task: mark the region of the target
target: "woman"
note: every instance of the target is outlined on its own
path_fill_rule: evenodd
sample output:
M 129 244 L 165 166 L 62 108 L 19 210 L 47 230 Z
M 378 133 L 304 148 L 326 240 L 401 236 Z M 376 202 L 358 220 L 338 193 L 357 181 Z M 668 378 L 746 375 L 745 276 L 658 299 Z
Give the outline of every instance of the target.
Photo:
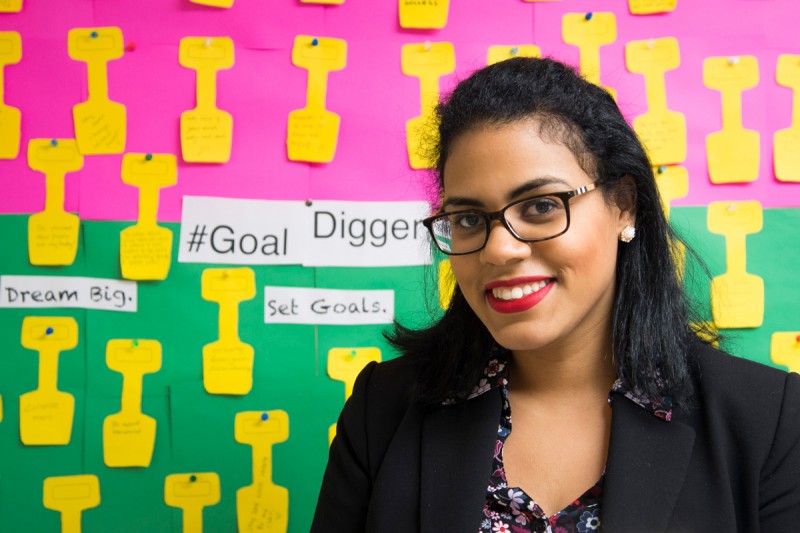
M 797 531 L 800 524 L 800 377 L 718 352 L 701 339 L 669 252 L 675 239 L 663 215 L 652 171 L 642 146 L 609 95 L 554 60 L 516 58 L 484 68 L 462 82 L 440 107 L 437 172 L 442 204 L 436 214 L 425 221 L 438 248 L 449 256 L 457 284 L 449 309 L 430 328 L 414 332 L 398 326 L 391 339 L 404 356 L 363 370 L 340 418 L 311 531 L 440 532 L 584 532 Z

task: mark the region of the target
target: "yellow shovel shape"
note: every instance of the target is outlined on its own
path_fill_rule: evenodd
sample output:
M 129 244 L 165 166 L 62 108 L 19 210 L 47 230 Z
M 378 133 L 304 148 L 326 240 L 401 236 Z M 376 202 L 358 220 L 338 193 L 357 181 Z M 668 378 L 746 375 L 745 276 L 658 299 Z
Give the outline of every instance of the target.
M 28 227 L 28 246 L 30 264 L 38 266 L 69 265 L 74 262 L 78 248 L 79 216 L 64 211 L 65 181 L 65 173 L 74 172 L 81 169 L 83 165 L 83 157 L 79 152 L 75 141 L 70 139 L 31 139 L 28 144 L 28 164 L 31 169 L 44 173 L 46 190 L 45 207 L 43 211 L 30 216 Z
M 107 416 L 103 425 L 103 447 L 105 464 L 110 467 L 146 467 L 150 465 L 153 452 L 156 433 L 156 420 L 141 413 L 143 375 L 155 372 L 161 369 L 162 355 L 161 343 L 154 340 L 138 340 L 116 339 L 108 341 L 106 351 L 106 361 L 109 368 L 123 375 L 121 406 L 120 412 Z
M 762 278 L 746 272 L 746 235 L 761 231 L 763 224 L 762 206 L 756 201 L 742 201 L 738 202 L 713 202 L 709 204 L 707 214 L 707 224 L 710 232 L 725 235 L 727 272 L 711 279 L 711 303 L 713 319 L 717 328 L 754 328 L 762 325 L 764 310 L 764 283 Z
M 587 13 L 566 13 L 562 19 L 562 37 L 565 43 L 579 47 L 579 66 L 581 74 L 589 81 L 604 88 L 616 99 L 616 92 L 613 88 L 602 86 L 600 79 L 600 57 L 599 50 L 601 46 L 613 43 L 617 37 L 616 17 L 612 12 L 591 12 Z
M 48 477 L 44 480 L 43 499 L 44 507 L 61 513 L 61 533 L 81 533 L 81 525 L 82 511 L 99 506 L 101 500 L 98 477 L 94 475 L 76 475 L 74 476 Z
M 774 363 L 788 367 L 788 372 L 800 372 L 800 331 L 795 331 L 791 332 L 779 332 L 773 333 L 771 338 L 770 357 Z
M 254 270 L 247 268 L 204 269 L 201 280 L 203 299 L 219 303 L 219 340 L 203 346 L 203 377 L 205 390 L 211 394 L 247 394 L 252 386 L 252 375 L 254 356 L 254 351 L 252 346 L 241 341 L 238 335 L 238 306 L 241 301 L 252 299 L 256 294 Z
M 39 351 L 39 366 L 38 389 L 24 394 L 20 398 L 20 438 L 24 445 L 66 445 L 70 442 L 74 410 L 74 396 L 57 390 L 58 364 L 59 352 L 76 348 L 78 340 L 78 325 L 73 317 L 25 317 L 22 326 L 21 342 L 24 348 Z
M 5 105 L 4 100 L 4 66 L 19 63 L 22 56 L 22 50 L 20 33 L 12 31 L 0 32 L 0 159 L 15 159 L 19 154 L 21 131 L 21 114 L 18 108 Z
M 686 159 L 687 144 L 686 117 L 681 113 L 669 110 L 667 106 L 666 89 L 664 76 L 666 71 L 677 69 L 680 64 L 679 48 L 677 39 L 670 37 L 666 38 L 629 42 L 625 48 L 627 70 L 644 75 L 648 107 L 647 112 L 633 119 L 634 129 L 646 148 L 653 165 L 663 165 L 681 163 Z
M 123 153 L 126 143 L 126 107 L 118 102 L 111 101 L 108 97 L 107 63 L 111 60 L 119 59 L 125 53 L 122 32 L 118 27 L 100 27 L 98 28 L 78 28 L 70 30 L 68 36 L 68 50 L 70 59 L 87 63 L 88 81 L 88 100 L 73 106 L 73 115 L 76 139 L 81 153 L 87 155 Z
M 442 75 L 452 73 L 455 69 L 455 54 L 453 45 L 449 42 L 403 44 L 401 55 L 402 70 L 405 75 L 420 78 L 420 98 L 421 112 L 419 116 L 409 119 L 406 123 L 407 148 L 411 167 L 415 169 L 431 168 L 433 163 L 430 159 L 429 154 L 438 134 L 435 118 L 435 108 L 438 103 L 440 94 L 439 79 Z
M 196 71 L 196 108 L 181 113 L 181 137 L 182 157 L 185 162 L 214 163 L 225 163 L 229 161 L 231 152 L 233 125 L 233 118 L 229 113 L 216 107 L 217 82 L 216 77 L 218 70 L 231 68 L 235 62 L 233 41 L 227 37 L 186 37 L 180 40 L 179 61 L 182 66 Z
M 489 47 L 487 55 L 487 65 L 491 65 L 504 60 L 516 57 L 527 57 L 536 58 L 541 57 L 541 52 L 539 47 L 534 45 L 514 45 L 510 46 L 506 45 L 496 45 Z
M 402 28 L 413 29 L 440 29 L 445 27 L 447 23 L 450 0 L 438 0 L 434 2 L 421 2 L 417 0 L 398 0 L 399 4 L 399 23 Z
M 673 200 L 685 197 L 688 193 L 688 172 L 684 166 L 661 166 L 656 169 L 655 174 L 656 183 L 661 197 L 662 205 L 667 221 L 670 221 L 670 205 Z M 685 266 L 685 246 L 680 242 L 677 241 L 672 243 L 672 254 L 675 262 L 677 275 L 679 279 L 683 279 L 683 275 Z
M 326 110 L 326 99 L 328 72 L 342 69 L 346 66 L 347 42 L 340 39 L 315 37 L 306 35 L 298 35 L 295 39 L 292 51 L 292 64 L 308 70 L 306 106 L 302 109 L 291 111 L 288 118 L 287 139 L 288 159 L 295 161 L 304 161 L 318 163 L 326 163 L 333 160 L 336 149 L 340 124 L 339 114 Z
M 638 15 L 646 15 L 667 12 L 674 10 L 678 0 L 628 0 L 629 9 L 631 14 Z
M 139 188 L 139 215 L 137 224 L 124 229 L 120 236 L 120 259 L 122 278 L 134 280 L 162 280 L 167 277 L 171 263 L 172 243 L 173 234 L 169 229 L 157 225 L 157 217 L 159 189 L 177 184 L 177 167 L 176 156 L 169 154 L 136 154 L 130 153 L 123 156 L 121 176 L 123 183 Z
M 375 347 L 364 347 L 362 348 L 336 348 L 330 349 L 328 353 L 327 368 L 328 375 L 331 379 L 344 382 L 345 386 L 345 401 L 351 396 L 356 378 L 363 368 L 371 361 L 381 362 L 381 350 Z M 336 423 L 329 427 L 329 444 L 331 443 L 336 433 Z
M 774 138 L 774 167 L 776 178 L 781 181 L 788 182 L 800 182 L 800 135 L 800 55 L 783 54 L 778 58 L 776 78 L 778 84 L 793 89 L 793 101 L 792 122 L 790 127 L 776 132 Z
M 203 507 L 215 505 L 220 501 L 220 485 L 219 476 L 215 473 L 194 473 L 192 474 L 171 474 L 166 477 L 164 492 L 166 505 L 181 508 L 183 512 L 183 533 L 203 533 Z
M 289 494 L 287 489 L 274 484 L 272 480 L 272 445 L 287 441 L 289 434 L 289 415 L 282 410 L 239 412 L 235 418 L 235 438 L 237 442 L 252 446 L 252 484 L 237 490 L 237 509 L 238 531 L 242 533 L 256 532 L 271 533 L 286 533 L 288 526 L 288 512 Z
M 757 86 L 759 79 L 757 60 L 755 56 L 739 56 L 735 57 L 712 57 L 705 60 L 703 66 L 703 79 L 706 86 L 721 92 L 722 106 L 722 129 L 707 135 L 706 140 L 709 178 L 714 184 L 744 182 L 751 182 L 757 179 L 758 175 L 760 151 L 758 131 L 745 129 L 742 122 L 742 91 Z
M 234 0 L 190 0 L 192 3 L 222 8 L 229 8 L 233 6 Z

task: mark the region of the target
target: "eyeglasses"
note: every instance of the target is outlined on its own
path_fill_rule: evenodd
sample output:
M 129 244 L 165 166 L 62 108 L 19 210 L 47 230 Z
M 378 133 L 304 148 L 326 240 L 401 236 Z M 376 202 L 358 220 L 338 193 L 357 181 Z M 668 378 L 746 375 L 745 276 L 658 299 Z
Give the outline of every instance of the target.
M 533 242 L 551 239 L 563 234 L 568 230 L 570 222 L 569 200 L 598 188 L 595 182 L 571 191 L 557 192 L 535 196 L 515 201 L 498 211 L 488 213 L 473 209 L 461 210 L 434 215 L 423 220 L 423 224 L 429 231 L 437 248 L 447 255 L 462 255 L 476 252 L 484 248 L 488 240 L 492 221 L 500 220 L 504 227 L 517 239 L 524 242 Z

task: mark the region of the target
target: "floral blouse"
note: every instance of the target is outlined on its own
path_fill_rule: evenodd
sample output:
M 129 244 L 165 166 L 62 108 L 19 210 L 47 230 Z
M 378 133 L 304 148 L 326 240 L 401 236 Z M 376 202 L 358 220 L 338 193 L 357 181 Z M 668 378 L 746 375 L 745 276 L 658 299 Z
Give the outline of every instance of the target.
M 478 533 L 598 533 L 602 524 L 601 512 L 604 475 L 576 500 L 557 513 L 547 516 L 535 501 L 519 487 L 508 487 L 502 457 L 503 446 L 512 429 L 510 403 L 508 399 L 508 352 L 496 345 L 491 352 L 489 361 L 481 379 L 466 399 L 473 398 L 501 386 L 503 401 L 498 433 L 482 516 L 478 528 Z M 657 402 L 653 402 L 643 395 L 627 387 L 619 378 L 613 385 L 608 397 L 609 404 L 613 394 L 622 394 L 655 416 L 665 421 L 672 420 L 672 401 L 668 396 Z

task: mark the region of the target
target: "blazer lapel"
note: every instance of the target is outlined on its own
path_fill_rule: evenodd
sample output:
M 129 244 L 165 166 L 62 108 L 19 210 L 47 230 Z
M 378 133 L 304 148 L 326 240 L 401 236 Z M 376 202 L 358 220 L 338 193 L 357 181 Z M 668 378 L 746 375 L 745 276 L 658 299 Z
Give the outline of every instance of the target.
M 667 422 L 657 418 L 623 396 L 616 394 L 612 398 L 612 428 L 603 493 L 602 520 L 603 530 L 613 533 L 639 533 L 643 531 L 650 533 L 660 533 L 665 531 L 685 478 L 695 439 L 695 431 L 690 427 L 674 420 Z
M 479 526 L 488 483 L 501 413 L 501 392 L 498 388 L 466 401 L 429 413 L 423 423 L 421 451 L 420 528 L 423 533 L 449 531 L 475 531 Z

